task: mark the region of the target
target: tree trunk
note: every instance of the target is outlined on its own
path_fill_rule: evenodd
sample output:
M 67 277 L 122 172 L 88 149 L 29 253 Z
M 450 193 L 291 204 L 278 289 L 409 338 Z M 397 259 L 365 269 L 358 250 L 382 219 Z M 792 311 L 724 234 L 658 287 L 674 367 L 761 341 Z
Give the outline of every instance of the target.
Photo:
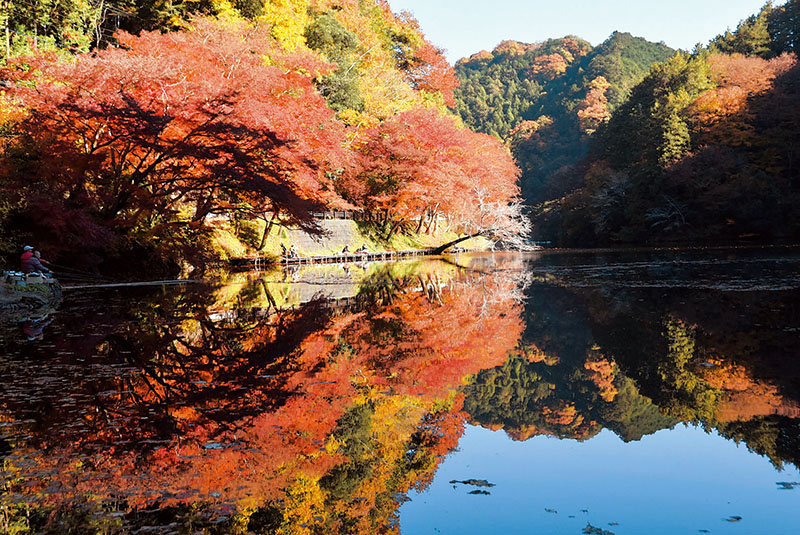
M 457 244 L 467 240 L 481 235 L 481 233 L 473 233 L 475 234 L 468 235 L 449 242 L 433 249 L 434 254 L 441 254 L 447 249 Z
M 266 222 L 264 230 L 261 238 L 260 243 L 257 249 L 258 251 L 262 251 L 266 243 L 267 238 L 273 226 L 276 217 L 276 213 L 273 212 L 272 216 L 268 222 Z
M 10 57 L 10 27 L 11 7 L 10 0 L 5 0 L 3 3 L 5 15 L 5 56 L 7 62 Z
M 398 221 L 393 224 L 388 233 L 386 237 L 386 241 L 390 239 L 394 233 L 402 223 L 402 221 Z
M 99 4 L 98 10 L 96 11 L 94 23 L 95 35 L 96 39 L 95 48 L 99 50 L 102 34 L 100 27 L 102 23 L 102 14 L 104 7 L 104 0 L 101 0 Z
M 193 222 L 200 222 L 204 221 L 206 217 L 211 211 L 214 205 L 213 200 L 213 192 L 202 201 L 198 200 L 195 209 L 195 213 L 192 219 Z
M 424 210 L 420 215 L 419 222 L 416 229 L 415 234 L 419 234 L 420 231 L 423 224 L 426 212 Z

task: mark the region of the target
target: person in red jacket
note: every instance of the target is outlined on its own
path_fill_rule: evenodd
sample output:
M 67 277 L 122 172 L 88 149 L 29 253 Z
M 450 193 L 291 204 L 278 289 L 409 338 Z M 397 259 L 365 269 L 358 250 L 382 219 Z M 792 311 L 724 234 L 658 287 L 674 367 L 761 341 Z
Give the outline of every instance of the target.
M 23 252 L 20 258 L 21 265 L 21 269 L 24 271 L 25 266 L 29 259 L 34 256 L 34 247 L 27 245 L 23 248 Z

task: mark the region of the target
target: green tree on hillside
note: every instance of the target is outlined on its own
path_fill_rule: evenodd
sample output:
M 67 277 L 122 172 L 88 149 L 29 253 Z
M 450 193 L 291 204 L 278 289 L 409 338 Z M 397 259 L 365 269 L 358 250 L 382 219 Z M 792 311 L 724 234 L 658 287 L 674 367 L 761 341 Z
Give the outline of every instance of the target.
M 709 44 L 709 50 L 714 53 L 738 54 L 761 57 L 767 59 L 774 57 L 786 52 L 797 52 L 800 48 L 800 0 L 789 0 L 784 4 L 777 7 L 769 0 L 758 13 L 750 16 L 739 23 L 734 31 L 727 30 L 713 39 Z
M 735 31 L 726 30 L 724 34 L 719 35 L 710 42 L 709 48 L 712 52 L 716 52 L 729 54 L 738 53 L 749 56 L 769 57 L 773 55 L 772 39 L 769 27 L 775 9 L 770 1 L 756 14 L 752 15 L 739 23 Z
M 790 0 L 784 4 L 774 9 L 769 20 L 769 31 L 772 39 L 773 53 L 778 54 L 785 52 L 792 52 L 796 53 L 800 52 L 800 0 Z
M 338 111 L 346 109 L 354 109 L 359 110 L 363 108 L 363 104 L 361 100 L 358 79 L 358 70 L 354 68 L 357 58 L 356 53 L 359 45 L 357 36 L 348 30 L 332 15 L 326 13 L 314 19 L 305 31 L 306 42 L 310 49 L 319 51 L 331 62 L 335 63 L 337 67 L 333 73 L 323 78 L 318 84 L 320 92 L 326 99 L 330 107 Z

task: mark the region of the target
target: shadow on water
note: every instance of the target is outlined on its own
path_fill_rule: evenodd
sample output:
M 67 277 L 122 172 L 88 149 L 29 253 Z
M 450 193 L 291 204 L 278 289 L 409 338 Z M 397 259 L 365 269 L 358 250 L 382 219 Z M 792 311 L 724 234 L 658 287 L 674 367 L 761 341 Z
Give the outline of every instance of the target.
M 2 462 L 0 531 L 13 533 L 116 532 L 297 533 L 394 533 L 399 531 L 399 510 L 410 492 L 430 485 L 443 458 L 455 449 L 467 423 L 503 431 L 516 442 L 543 435 L 585 442 L 607 428 L 627 443 L 682 422 L 692 422 L 745 445 L 778 466 L 800 462 L 799 280 L 800 259 L 788 253 L 717 253 L 495 256 L 350 267 L 324 266 L 286 272 L 235 275 L 225 280 L 178 287 L 84 290 L 68 293 L 60 310 L 32 341 L 17 325 L 0 331 L 0 455 Z M 460 481 L 485 481 L 467 473 Z

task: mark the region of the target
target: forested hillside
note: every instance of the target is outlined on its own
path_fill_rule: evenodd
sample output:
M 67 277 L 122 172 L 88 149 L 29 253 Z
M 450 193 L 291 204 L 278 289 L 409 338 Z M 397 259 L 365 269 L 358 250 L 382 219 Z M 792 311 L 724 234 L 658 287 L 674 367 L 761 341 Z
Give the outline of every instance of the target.
M 462 85 L 455 91 L 457 110 L 467 125 L 479 131 L 488 133 L 510 142 L 515 159 L 521 170 L 522 191 L 526 201 L 533 204 L 560 196 L 574 187 L 566 170 L 586 154 L 589 136 L 629 94 L 631 88 L 647 74 L 651 64 L 668 59 L 675 52 L 662 44 L 652 43 L 625 33 L 616 32 L 595 49 L 590 43 L 573 36 L 531 44 L 508 41 L 502 43 L 491 52 L 483 51 L 458 62 L 455 71 Z
M 800 235 L 798 220 L 800 201 L 800 72 L 796 58 L 800 2 L 793 0 L 777 8 L 769 4 L 758 14 L 743 21 L 736 30 L 716 37 L 707 48 L 691 54 L 681 53 L 653 69 L 594 136 L 590 153 L 570 178 L 582 188 L 558 202 L 540 206 L 536 215 L 539 235 L 567 244 L 638 243 L 666 241 L 687 242 L 712 242 L 794 240 Z
M 255 0 L 170 3 L 130 1 L 104 2 L 32 0 L 36 13 L 24 2 L 11 1 L 6 20 L 10 37 L 0 75 L 0 253 L 11 263 L 23 244 L 35 241 L 53 257 L 87 268 L 136 269 L 136 263 L 169 271 L 219 258 L 219 229 L 240 233 L 257 248 L 272 229 L 288 225 L 319 232 L 311 212 L 334 208 L 361 208 L 381 216 L 383 233 L 419 230 L 444 217 L 454 232 L 506 240 L 525 233 L 526 222 L 519 217 L 515 167 L 509 152 L 497 139 L 463 128 L 449 110 L 458 81 L 439 49 L 426 40 L 413 17 L 393 14 L 385 0 Z

